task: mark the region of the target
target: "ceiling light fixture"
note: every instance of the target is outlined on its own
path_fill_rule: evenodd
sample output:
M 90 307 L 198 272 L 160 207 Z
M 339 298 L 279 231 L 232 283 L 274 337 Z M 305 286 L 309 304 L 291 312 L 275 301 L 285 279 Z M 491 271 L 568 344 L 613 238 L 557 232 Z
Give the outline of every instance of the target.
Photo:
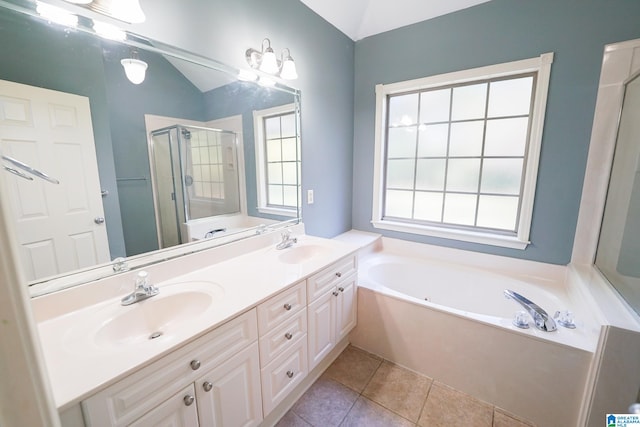
M 262 41 L 261 51 L 251 48 L 247 49 L 245 54 L 247 62 L 251 67 L 264 73 L 279 77 L 286 80 L 295 80 L 298 76 L 295 64 L 290 54 L 290 50 L 286 47 L 283 51 L 279 60 L 271 47 L 270 39 L 266 38 Z M 285 50 L 287 53 L 285 57 Z
M 126 58 L 121 60 L 121 63 L 125 71 L 125 73 L 130 82 L 137 85 L 142 83 L 145 80 L 146 72 L 148 65 L 147 63 L 139 59 L 137 51 L 133 50 L 131 54 L 131 58 Z

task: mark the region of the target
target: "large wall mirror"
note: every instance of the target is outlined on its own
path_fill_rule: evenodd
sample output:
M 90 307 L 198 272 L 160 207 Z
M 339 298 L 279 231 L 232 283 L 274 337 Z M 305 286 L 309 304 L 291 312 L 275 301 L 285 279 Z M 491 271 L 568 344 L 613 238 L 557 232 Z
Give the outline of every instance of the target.
M 238 80 L 238 71 L 221 63 L 127 33 L 125 40 L 113 41 L 123 33 L 98 33 L 90 19 L 83 17 L 75 28 L 42 19 L 32 2 L 0 1 L 0 148 L 4 172 L 8 174 L 9 197 L 25 274 L 35 295 L 114 273 L 113 259 L 124 258 L 130 268 L 250 236 L 265 229 L 299 221 L 300 171 L 299 92 L 279 82 L 268 87 L 254 81 Z M 142 81 L 125 74 L 122 59 L 136 59 L 148 64 Z M 19 161 L 58 180 L 59 185 L 41 179 L 16 166 Z
M 595 263 L 599 269 L 635 311 L 640 315 L 640 120 L 640 75 L 636 74 L 626 82 L 622 111 L 620 117 L 613 164 L 611 172 L 605 208 Z

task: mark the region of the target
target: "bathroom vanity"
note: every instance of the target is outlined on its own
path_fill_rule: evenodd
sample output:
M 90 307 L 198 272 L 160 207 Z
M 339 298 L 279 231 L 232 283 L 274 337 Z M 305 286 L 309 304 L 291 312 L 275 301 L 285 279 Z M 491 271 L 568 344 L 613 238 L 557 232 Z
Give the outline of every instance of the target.
M 222 426 L 270 424 L 276 421 L 347 345 L 347 335 L 356 323 L 356 297 L 357 245 L 299 234 L 297 244 L 282 250 L 275 248 L 279 233 L 272 233 L 150 266 L 147 270 L 152 281 L 160 290 L 159 295 L 128 306 L 122 306 L 119 300 L 133 290 L 135 271 L 34 299 L 33 304 L 55 399 L 64 426 L 92 426 L 157 425 L 169 420 L 183 426 Z

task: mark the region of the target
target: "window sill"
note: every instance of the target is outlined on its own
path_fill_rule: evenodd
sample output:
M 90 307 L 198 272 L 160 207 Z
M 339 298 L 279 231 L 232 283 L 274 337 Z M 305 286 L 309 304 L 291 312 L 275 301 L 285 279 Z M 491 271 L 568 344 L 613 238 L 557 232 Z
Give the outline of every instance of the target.
M 530 242 L 521 240 L 514 236 L 508 236 L 483 232 L 476 232 L 465 230 L 448 229 L 403 223 L 385 220 L 380 220 L 371 222 L 375 228 L 387 230 L 428 236 L 482 244 L 520 250 L 524 250 Z
M 298 214 L 296 210 L 278 208 L 264 207 L 258 207 L 257 209 L 259 213 L 267 214 L 291 217 L 293 218 L 298 216 Z

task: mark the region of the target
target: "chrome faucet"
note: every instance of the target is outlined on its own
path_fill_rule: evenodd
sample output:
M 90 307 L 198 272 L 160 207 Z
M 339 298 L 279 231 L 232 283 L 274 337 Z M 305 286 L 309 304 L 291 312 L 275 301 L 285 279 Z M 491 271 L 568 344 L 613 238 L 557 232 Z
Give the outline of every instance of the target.
M 137 276 L 135 282 L 135 286 L 134 291 L 130 294 L 126 296 L 121 300 L 121 304 L 124 306 L 130 305 L 144 300 L 154 296 L 159 293 L 159 289 L 151 284 L 149 282 L 148 273 L 145 271 L 140 271 Z
M 276 249 L 280 250 L 291 247 L 293 244 L 297 243 L 297 238 L 291 238 L 291 232 L 288 230 L 284 230 L 281 234 L 281 242 L 276 245 Z
M 537 329 L 548 332 L 556 331 L 557 327 L 556 324 L 552 317 L 549 316 L 546 311 L 525 297 L 511 290 L 504 290 L 504 294 L 508 299 L 512 299 L 521 305 L 529 314 L 532 318 Z M 523 327 L 517 324 L 515 326 Z

